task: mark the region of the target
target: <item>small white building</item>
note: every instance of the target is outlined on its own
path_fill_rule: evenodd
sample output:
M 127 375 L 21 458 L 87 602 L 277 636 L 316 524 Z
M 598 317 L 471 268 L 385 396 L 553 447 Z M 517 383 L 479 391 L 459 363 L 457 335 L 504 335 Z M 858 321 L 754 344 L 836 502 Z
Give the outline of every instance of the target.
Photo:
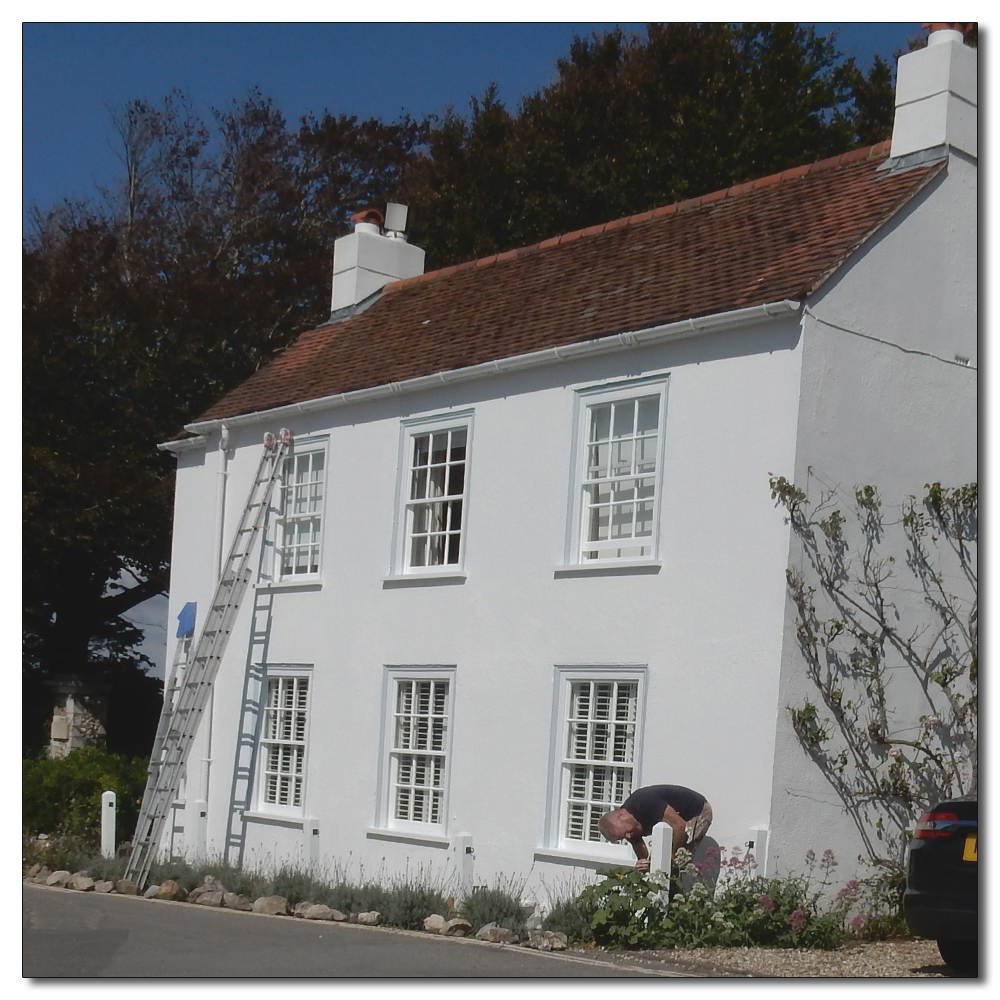
M 917 493 L 927 481 L 962 483 L 976 479 L 977 232 L 976 55 L 955 31 L 937 31 L 928 48 L 902 57 L 893 141 L 492 257 L 423 274 L 423 253 L 402 238 L 403 222 L 363 223 L 337 243 L 332 316 L 185 428 L 192 436 L 162 445 L 177 455 L 170 616 L 190 602 L 206 608 L 260 457 L 263 434 L 288 427 L 295 435 L 254 592 L 245 600 L 192 754 L 169 849 L 190 855 L 225 853 L 246 669 L 266 643 L 266 689 L 252 802 L 239 819 L 246 860 L 339 862 L 356 873 L 457 870 L 479 884 L 532 871 L 544 888 L 600 864 L 630 861 L 630 848 L 600 841 L 595 820 L 640 784 L 678 783 L 706 794 L 716 815 L 709 836 L 728 849 L 751 841 L 768 871 L 794 868 L 808 848 L 856 857 L 857 838 L 823 779 L 794 740 L 786 708 L 800 669 L 785 581 L 792 545 L 789 527 L 769 495 L 770 473 L 800 483 L 815 469 L 831 481 L 878 483 L 886 496 Z

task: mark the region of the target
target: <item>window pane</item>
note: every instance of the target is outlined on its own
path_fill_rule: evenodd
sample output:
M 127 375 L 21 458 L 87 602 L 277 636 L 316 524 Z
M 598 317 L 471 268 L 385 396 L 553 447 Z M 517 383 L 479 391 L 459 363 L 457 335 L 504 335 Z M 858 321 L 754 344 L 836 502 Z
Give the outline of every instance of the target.
M 445 495 L 445 479 L 447 470 L 445 466 L 432 466 L 430 470 L 429 496 L 438 497 Z
M 658 429 L 659 397 L 647 397 L 638 401 L 638 410 L 636 428 L 636 434 L 647 434 Z
M 410 500 L 423 500 L 427 495 L 427 469 L 415 469 L 410 474 Z
M 448 478 L 448 482 L 447 495 L 453 496 L 462 494 L 464 490 L 465 470 L 464 463 L 450 466 Z
M 611 404 L 591 407 L 590 435 L 589 440 L 593 442 L 607 441 L 610 436 Z
M 634 433 L 635 411 L 635 400 L 614 403 L 614 415 L 613 438 L 631 437 Z
M 447 461 L 448 445 L 448 431 L 441 433 L 435 433 L 432 437 L 432 441 L 431 456 L 430 460 L 432 465 L 438 464 L 442 464 Z
M 414 468 L 427 465 L 429 460 L 430 443 L 430 439 L 428 435 L 414 436 L 413 442 L 414 447 L 412 464 Z

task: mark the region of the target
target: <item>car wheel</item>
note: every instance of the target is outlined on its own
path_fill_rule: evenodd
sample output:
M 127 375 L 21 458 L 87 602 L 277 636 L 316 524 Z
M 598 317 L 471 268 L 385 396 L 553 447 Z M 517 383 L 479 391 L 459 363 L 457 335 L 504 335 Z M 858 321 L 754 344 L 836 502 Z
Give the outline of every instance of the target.
M 949 966 L 961 977 L 978 977 L 978 941 L 959 941 L 942 939 L 937 941 L 939 951 L 945 963 Z

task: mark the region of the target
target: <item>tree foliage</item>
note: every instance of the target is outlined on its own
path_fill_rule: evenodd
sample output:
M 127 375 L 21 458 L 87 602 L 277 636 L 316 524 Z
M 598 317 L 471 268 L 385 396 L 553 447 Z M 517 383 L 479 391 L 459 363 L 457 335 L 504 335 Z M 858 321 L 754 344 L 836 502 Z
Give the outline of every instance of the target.
M 430 268 L 524 244 L 830 155 L 886 135 L 891 115 L 891 74 L 881 61 L 866 75 L 837 54 L 833 40 L 793 25 L 650 24 L 644 38 L 617 31 L 575 39 L 552 84 L 507 112 L 493 87 L 463 116 L 451 110 L 432 120 L 387 122 L 326 113 L 290 126 L 274 103 L 256 90 L 204 119 L 184 93 L 175 90 L 160 102 L 132 100 L 112 119 L 122 166 L 120 182 L 89 202 L 64 202 L 34 213 L 24 248 L 24 649 L 31 684 L 57 673 L 120 675 L 147 666 L 136 648 L 142 635 L 123 615 L 167 585 L 173 460 L 154 448 L 288 344 L 296 333 L 328 316 L 332 246 L 355 210 L 394 199 L 410 203 L 413 241 L 426 249 Z
M 951 488 L 929 483 L 922 498 L 911 496 L 887 511 L 877 487 L 863 485 L 845 499 L 836 488 L 825 488 L 812 503 L 805 492 L 782 477 L 771 478 L 772 496 L 785 510 L 802 552 L 801 567 L 788 572 L 788 591 L 796 610 L 796 636 L 814 696 L 788 708 L 798 741 L 836 791 L 862 838 L 872 863 L 898 870 L 907 831 L 916 812 L 944 799 L 977 791 L 978 779 L 978 493 L 976 483 Z
M 495 86 L 471 104 L 468 119 L 450 111 L 428 134 L 428 152 L 405 176 L 406 197 L 414 209 L 414 237 L 438 266 L 493 253 L 698 195 L 888 138 L 893 112 L 892 75 L 885 60 L 877 59 L 867 74 L 837 52 L 834 39 L 817 35 L 812 27 L 783 24 L 670 24 L 649 24 L 645 38 L 615 30 L 574 40 L 551 85 L 524 99 L 514 115 L 498 100 Z
M 211 128 L 198 118 L 184 94 L 173 92 L 159 105 L 133 100 L 115 119 L 124 173 L 121 185 L 93 204 L 64 204 L 36 214 L 24 250 L 24 389 L 25 421 L 24 540 L 25 666 L 41 678 L 63 673 L 117 677 L 124 663 L 138 669 L 146 665 L 136 649 L 142 633 L 122 615 L 167 586 L 173 461 L 154 446 L 179 432 L 183 424 L 283 348 L 298 330 L 326 318 L 329 311 L 329 277 L 333 238 L 346 231 L 348 211 L 361 200 L 383 199 L 419 137 L 419 127 L 408 120 L 395 124 L 326 115 L 291 131 L 272 102 L 254 91 L 243 101 L 215 113 Z M 34 715 L 30 742 L 38 742 Z

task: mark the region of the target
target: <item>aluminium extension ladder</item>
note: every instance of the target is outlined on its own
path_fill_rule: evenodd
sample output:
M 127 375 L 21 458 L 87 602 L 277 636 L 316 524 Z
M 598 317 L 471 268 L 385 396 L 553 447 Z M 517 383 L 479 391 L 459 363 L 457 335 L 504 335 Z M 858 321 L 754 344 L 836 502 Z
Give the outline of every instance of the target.
M 284 428 L 278 435 L 266 434 L 259 466 L 197 643 L 188 660 L 181 680 L 174 671 L 170 692 L 166 691 L 132 849 L 125 875 L 142 889 L 158 849 L 166 821 L 175 801 L 192 743 L 205 709 L 243 597 L 252 574 L 249 563 L 255 542 L 265 529 L 270 501 L 281 474 L 283 460 L 292 441 L 292 432 Z

